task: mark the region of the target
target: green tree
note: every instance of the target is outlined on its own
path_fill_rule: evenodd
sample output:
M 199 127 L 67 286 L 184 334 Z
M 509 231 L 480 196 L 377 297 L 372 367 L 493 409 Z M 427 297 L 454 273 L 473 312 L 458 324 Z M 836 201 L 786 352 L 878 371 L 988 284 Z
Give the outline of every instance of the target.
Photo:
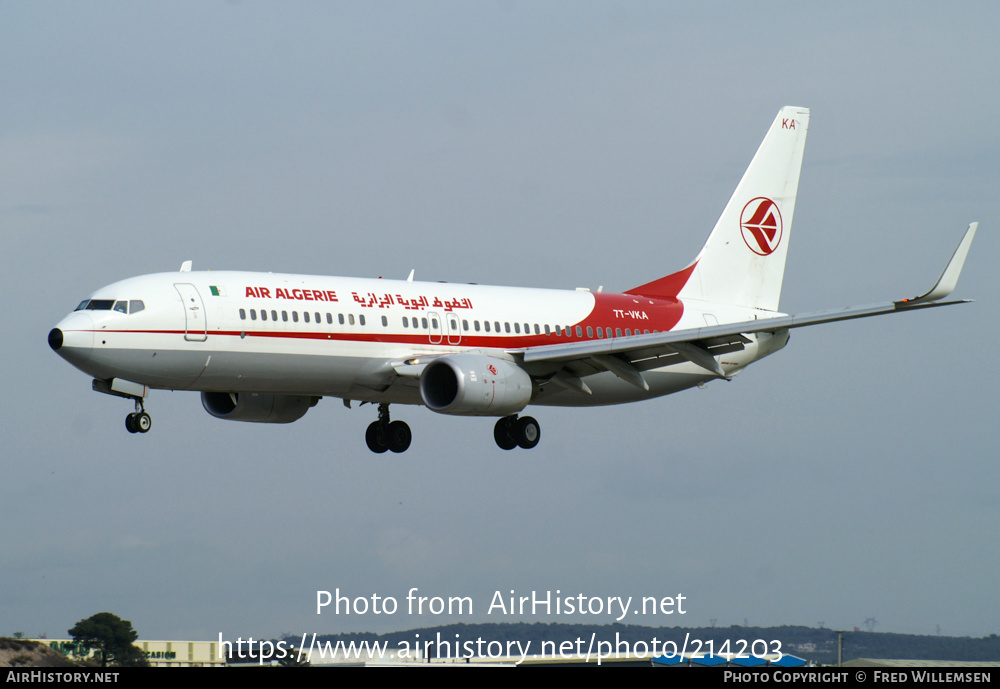
M 147 666 L 148 664 L 141 649 L 132 644 L 139 637 L 130 621 L 124 620 L 109 612 L 101 612 L 79 622 L 68 631 L 76 643 L 94 649 L 100 657 L 102 667 L 112 664 L 120 666 Z

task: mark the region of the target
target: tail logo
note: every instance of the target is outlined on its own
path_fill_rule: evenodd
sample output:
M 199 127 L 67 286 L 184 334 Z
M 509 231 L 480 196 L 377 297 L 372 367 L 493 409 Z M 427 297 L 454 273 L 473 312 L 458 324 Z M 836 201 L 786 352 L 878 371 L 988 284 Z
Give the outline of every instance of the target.
M 777 249 L 782 235 L 782 222 L 780 212 L 775 202 L 767 197 L 757 197 L 748 202 L 741 213 L 740 225 L 744 241 L 753 252 L 762 256 L 767 256 Z

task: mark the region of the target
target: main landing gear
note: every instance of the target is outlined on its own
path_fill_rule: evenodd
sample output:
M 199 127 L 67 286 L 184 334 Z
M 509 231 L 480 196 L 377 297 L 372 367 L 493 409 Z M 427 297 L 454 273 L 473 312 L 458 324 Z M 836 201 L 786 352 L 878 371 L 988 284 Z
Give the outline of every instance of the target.
M 151 427 L 151 418 L 149 414 L 144 411 L 143 402 L 140 397 L 135 400 L 136 411 L 127 415 L 125 422 L 126 429 L 131 433 L 145 433 L 149 431 Z
M 498 419 L 494 429 L 494 437 L 497 444 L 502 450 L 511 450 L 517 447 L 528 449 L 534 448 L 540 440 L 540 426 L 534 418 L 529 416 L 519 417 L 516 414 Z
M 380 403 L 378 409 L 378 420 L 370 424 L 366 433 L 366 442 L 370 450 L 375 453 L 383 453 L 389 450 L 395 453 L 404 452 L 410 445 L 412 438 L 412 434 L 408 425 L 402 421 L 390 421 L 389 408 L 388 403 Z
M 401 453 L 407 450 L 411 444 L 412 434 L 408 425 L 402 421 L 390 421 L 389 403 L 380 403 L 378 407 L 378 420 L 371 423 L 366 430 L 366 444 L 372 452 L 379 454 L 389 451 Z M 540 426 L 533 417 L 512 415 L 498 420 L 494 428 L 494 438 L 498 446 L 504 450 L 511 450 L 517 447 L 528 449 L 534 448 L 540 441 Z

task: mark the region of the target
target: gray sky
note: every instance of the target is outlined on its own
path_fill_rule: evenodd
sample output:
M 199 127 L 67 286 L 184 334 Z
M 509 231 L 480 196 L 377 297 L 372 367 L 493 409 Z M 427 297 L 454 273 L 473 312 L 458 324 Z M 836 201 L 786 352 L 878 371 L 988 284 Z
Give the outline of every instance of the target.
M 486 616 L 493 591 L 560 590 L 564 596 L 686 596 L 686 616 L 623 619 L 642 624 L 798 624 L 850 628 L 875 616 L 880 631 L 977 636 L 1000 632 L 996 391 L 1000 366 L 984 344 L 997 339 L 998 102 L 1000 9 L 991 3 L 637 3 L 270 3 L 246 0 L 226 3 L 0 3 L 0 278 L 7 301 L 0 494 L 0 634 L 60 635 L 81 618 L 106 609 L 131 620 L 144 638 L 206 638 L 406 628 L 449 621 L 612 621 L 609 617 Z M 155 428 L 143 437 L 124 432 L 128 402 L 90 392 L 90 380 L 51 353 L 47 331 L 93 289 L 132 275 L 173 270 L 190 258 L 197 268 L 395 277 L 545 287 L 627 289 L 685 266 L 700 248 L 778 109 L 787 104 L 813 109 L 781 309 L 798 312 L 913 296 L 930 287 L 969 221 L 982 224 L 956 295 L 976 304 L 796 331 L 785 350 L 723 383 L 642 404 L 584 410 L 535 408 L 543 439 L 534 451 L 500 452 L 492 441 L 492 420 L 443 417 L 422 408 L 393 407 L 415 433 L 407 454 L 372 456 L 362 439 L 375 411 L 327 400 L 288 427 L 229 423 L 207 416 L 195 393 L 154 392 L 148 402 Z M 315 590 L 338 588 L 352 596 L 472 596 L 474 616 L 315 615 Z

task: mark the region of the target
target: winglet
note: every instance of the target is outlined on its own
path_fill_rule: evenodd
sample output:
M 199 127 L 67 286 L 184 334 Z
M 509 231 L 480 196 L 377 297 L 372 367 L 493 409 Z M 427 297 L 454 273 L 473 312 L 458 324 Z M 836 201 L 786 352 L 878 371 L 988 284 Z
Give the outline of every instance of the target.
M 936 301 L 946 297 L 955 289 L 978 226 L 978 222 L 973 222 L 969 226 L 941 275 L 931 290 L 920 296 L 895 302 L 896 308 L 904 308 Z

